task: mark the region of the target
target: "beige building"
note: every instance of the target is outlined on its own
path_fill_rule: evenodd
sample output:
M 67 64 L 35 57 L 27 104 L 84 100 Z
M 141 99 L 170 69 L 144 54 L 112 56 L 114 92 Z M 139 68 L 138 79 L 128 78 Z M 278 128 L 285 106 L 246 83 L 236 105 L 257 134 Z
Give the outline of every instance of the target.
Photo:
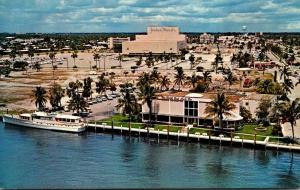
M 206 34 L 208 33 L 202 33 L 204 34 L 200 35 L 199 40 L 200 43 L 206 44 L 213 43 L 215 38 L 214 35 Z
M 187 43 L 186 42 L 186 36 L 182 34 L 179 33 L 179 28 L 177 27 L 148 27 L 147 30 L 147 35 L 136 35 L 136 39 L 133 41 L 127 41 L 122 43 L 122 53 L 125 54 L 142 54 L 151 52 L 154 54 L 170 53 L 179 54 L 181 49 L 187 48 L 186 47 Z
M 211 102 L 214 97 L 214 94 L 204 94 L 184 92 L 177 92 L 173 93 L 169 92 L 164 92 L 157 95 L 157 99 L 153 100 L 152 115 L 152 121 L 160 123 L 173 124 L 192 124 L 196 123 L 198 127 L 199 126 L 209 127 L 213 125 L 213 118 L 209 118 L 205 113 L 205 109 L 208 103 Z M 230 115 L 224 115 L 224 127 L 231 128 L 236 128 L 240 126 L 243 118 L 239 115 L 240 105 L 240 101 L 238 96 L 229 96 L 232 102 L 236 105 L 236 109 L 232 110 Z M 149 119 L 149 110 L 147 104 L 142 104 L 142 121 L 146 123 Z M 215 129 L 219 125 L 215 123 Z
M 117 37 L 112 37 L 108 38 L 108 47 L 109 49 L 113 49 L 117 46 L 121 46 L 122 44 L 122 42 L 126 41 L 130 41 L 130 37 L 123 38 Z

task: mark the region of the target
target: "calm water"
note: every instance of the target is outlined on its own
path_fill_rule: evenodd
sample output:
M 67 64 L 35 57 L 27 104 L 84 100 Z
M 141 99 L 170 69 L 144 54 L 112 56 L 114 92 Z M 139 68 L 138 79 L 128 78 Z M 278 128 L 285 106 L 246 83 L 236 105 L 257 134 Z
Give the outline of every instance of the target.
M 21 129 L 13 127 L 5 127 L 0 122 L 0 188 L 72 188 L 141 187 L 268 187 L 272 188 L 276 187 L 295 188 L 300 187 L 300 154 L 284 152 L 279 153 L 271 151 L 264 151 L 199 144 L 188 144 L 182 143 L 178 146 L 176 142 L 169 144 L 165 142 L 158 144 L 153 140 L 149 142 L 143 139 L 123 137 L 115 135 L 113 139 L 110 134 L 89 133 L 85 135 L 81 135 L 29 129 Z

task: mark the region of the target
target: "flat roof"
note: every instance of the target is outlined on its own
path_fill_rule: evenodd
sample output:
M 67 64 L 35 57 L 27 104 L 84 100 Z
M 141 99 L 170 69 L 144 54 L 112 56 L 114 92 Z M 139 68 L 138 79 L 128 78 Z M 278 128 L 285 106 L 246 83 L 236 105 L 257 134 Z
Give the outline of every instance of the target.
M 204 97 L 203 96 L 203 95 L 199 93 L 190 93 L 188 94 L 184 97 L 198 98 Z
M 57 118 L 63 119 L 61 118 L 68 119 L 74 119 L 77 120 L 82 118 L 78 116 L 66 115 L 62 114 L 58 114 L 54 117 Z

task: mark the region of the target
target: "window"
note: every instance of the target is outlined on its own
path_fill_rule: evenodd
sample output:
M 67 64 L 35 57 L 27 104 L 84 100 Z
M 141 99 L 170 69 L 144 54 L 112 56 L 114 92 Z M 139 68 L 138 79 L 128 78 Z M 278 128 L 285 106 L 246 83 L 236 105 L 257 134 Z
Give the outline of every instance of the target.
M 184 107 L 185 111 L 184 109 L 185 116 L 190 117 L 188 116 L 193 117 L 198 117 L 198 102 L 196 101 L 185 101 L 185 109 Z

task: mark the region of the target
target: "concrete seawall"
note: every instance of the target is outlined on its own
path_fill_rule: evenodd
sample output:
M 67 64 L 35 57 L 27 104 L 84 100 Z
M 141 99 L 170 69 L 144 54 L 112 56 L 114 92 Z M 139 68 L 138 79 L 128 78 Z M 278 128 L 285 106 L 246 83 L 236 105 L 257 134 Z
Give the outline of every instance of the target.
M 192 134 L 176 132 L 169 132 L 165 131 L 149 130 L 149 134 L 147 130 L 148 129 L 131 128 L 131 136 L 148 136 L 151 138 L 164 139 L 168 139 L 180 141 L 191 142 L 199 142 L 215 144 L 229 145 L 233 146 L 253 148 L 262 149 L 269 149 L 287 151 L 300 152 L 300 146 L 283 145 L 270 143 L 268 142 L 269 138 L 268 136 L 264 141 L 243 139 L 238 139 L 226 137 L 221 137 L 205 135 Z M 129 128 L 125 127 L 105 125 L 93 124 L 88 124 L 88 131 L 94 131 L 109 132 L 113 134 L 120 134 L 120 135 L 124 134 L 129 135 Z

